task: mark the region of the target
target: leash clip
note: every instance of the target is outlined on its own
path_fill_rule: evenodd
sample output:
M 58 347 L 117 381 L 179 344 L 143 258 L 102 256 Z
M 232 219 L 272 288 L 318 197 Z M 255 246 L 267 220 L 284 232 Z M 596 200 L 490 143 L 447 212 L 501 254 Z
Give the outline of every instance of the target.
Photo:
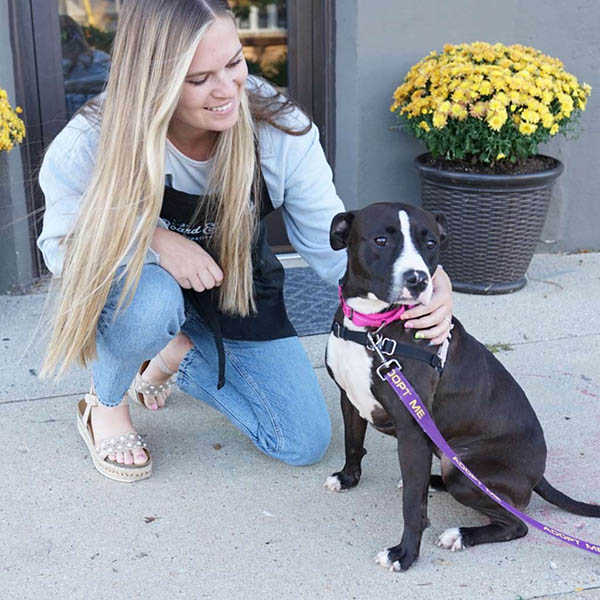
M 385 374 L 389 371 L 395 368 L 401 370 L 402 368 L 398 361 L 395 359 L 389 359 L 380 365 L 376 370 L 377 374 L 383 382 L 385 379 Z M 385 368 L 386 373 L 382 373 Z

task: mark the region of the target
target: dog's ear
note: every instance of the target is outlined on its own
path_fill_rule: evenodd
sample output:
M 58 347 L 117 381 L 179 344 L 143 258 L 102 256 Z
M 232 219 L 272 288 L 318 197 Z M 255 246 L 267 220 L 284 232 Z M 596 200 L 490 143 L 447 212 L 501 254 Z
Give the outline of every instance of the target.
M 447 248 L 448 244 L 448 224 L 447 219 L 444 213 L 436 211 L 432 211 L 432 213 L 438 226 L 438 230 L 440 235 L 440 248 L 443 249 Z
M 355 215 L 355 211 L 348 211 L 350 212 L 339 213 L 333 218 L 330 229 L 330 241 L 331 247 L 335 250 L 339 250 L 346 247 L 348 238 Z

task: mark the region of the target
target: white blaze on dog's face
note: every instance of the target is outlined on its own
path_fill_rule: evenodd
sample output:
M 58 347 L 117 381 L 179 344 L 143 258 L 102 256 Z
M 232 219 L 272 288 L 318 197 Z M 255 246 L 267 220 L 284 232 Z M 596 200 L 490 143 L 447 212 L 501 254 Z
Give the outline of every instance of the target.
M 432 278 L 422 255 L 417 249 L 412 235 L 410 218 L 405 210 L 399 210 L 398 215 L 403 241 L 400 253 L 393 265 L 392 272 L 392 286 L 389 296 L 397 302 L 428 304 L 433 292 Z

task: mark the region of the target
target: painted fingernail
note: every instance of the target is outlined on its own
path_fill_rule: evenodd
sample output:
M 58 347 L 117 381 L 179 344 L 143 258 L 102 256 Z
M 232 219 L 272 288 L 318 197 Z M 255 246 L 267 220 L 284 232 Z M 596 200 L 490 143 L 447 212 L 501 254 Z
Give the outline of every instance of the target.
M 408 323 L 405 323 L 404 327 L 408 329 L 413 328 L 413 324 L 410 322 L 406 322 Z
M 424 337 L 424 333 L 420 331 L 419 331 L 415 333 L 414 338 L 417 339 L 423 339 Z
M 152 408 L 153 410 L 157 410 L 158 409 L 158 405 L 156 403 L 152 405 Z

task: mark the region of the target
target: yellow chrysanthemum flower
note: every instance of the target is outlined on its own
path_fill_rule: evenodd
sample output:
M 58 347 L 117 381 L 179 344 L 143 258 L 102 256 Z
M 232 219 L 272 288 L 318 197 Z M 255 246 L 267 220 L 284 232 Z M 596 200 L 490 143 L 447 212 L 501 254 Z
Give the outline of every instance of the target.
M 464 101 L 466 98 L 465 90 L 459 87 L 453 92 L 452 96 L 453 102 L 458 103 Z
M 435 111 L 433 118 L 433 126 L 437 129 L 442 129 L 446 126 L 447 122 L 447 115 L 444 113 Z
M 494 91 L 492 86 L 490 82 L 486 80 L 482 81 L 478 88 L 479 93 L 482 95 L 489 95 Z
M 503 153 L 498 153 L 496 157 L 496 160 L 500 160 L 506 158 L 506 155 Z
M 558 124 L 555 123 L 550 129 L 549 133 L 553 136 L 554 135 L 558 132 L 559 128 Z
M 496 98 L 498 97 L 494 97 L 490 100 L 489 105 L 489 107 L 491 111 L 501 111 L 505 106 L 501 101 Z
M 476 118 L 484 118 L 487 113 L 488 108 L 488 104 L 480 101 L 470 106 L 469 111 L 470 115 Z
M 463 104 L 455 103 L 451 105 L 450 115 L 451 117 L 459 120 L 463 120 L 469 115 L 466 108 Z
M 430 127 L 428 123 L 425 121 L 421 121 L 418 126 L 426 132 L 428 132 L 430 131 Z
M 523 111 L 522 112 L 522 116 L 523 120 L 524 120 L 531 123 L 538 123 L 540 119 L 540 114 L 533 110 L 525 110 Z
M 486 120 L 490 128 L 495 131 L 500 131 L 507 119 L 507 114 L 505 109 L 500 110 L 488 112 L 487 118 Z
M 536 131 L 538 126 L 531 123 L 525 122 L 521 122 L 519 126 L 519 132 L 525 135 L 530 135 Z

